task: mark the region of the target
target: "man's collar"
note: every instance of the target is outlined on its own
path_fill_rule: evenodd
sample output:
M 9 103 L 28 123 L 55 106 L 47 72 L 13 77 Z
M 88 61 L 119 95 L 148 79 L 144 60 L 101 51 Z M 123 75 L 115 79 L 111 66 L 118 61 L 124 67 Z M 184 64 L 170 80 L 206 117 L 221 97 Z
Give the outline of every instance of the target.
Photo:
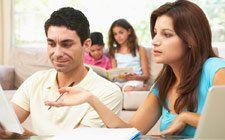
M 54 68 L 53 74 L 52 72 L 50 76 L 49 76 L 48 80 L 45 85 L 44 88 L 49 90 L 52 89 L 58 89 L 58 84 L 56 78 L 57 80 L 57 72 Z M 93 71 L 92 68 L 86 65 L 84 65 L 88 72 L 87 73 L 85 76 L 77 85 L 81 86 L 87 82 L 92 79 L 92 75 Z
M 57 72 L 54 68 L 54 70 L 49 77 L 47 82 L 46 83 L 44 87 L 46 89 L 53 89 L 58 88 L 57 79 L 56 81 L 57 76 Z

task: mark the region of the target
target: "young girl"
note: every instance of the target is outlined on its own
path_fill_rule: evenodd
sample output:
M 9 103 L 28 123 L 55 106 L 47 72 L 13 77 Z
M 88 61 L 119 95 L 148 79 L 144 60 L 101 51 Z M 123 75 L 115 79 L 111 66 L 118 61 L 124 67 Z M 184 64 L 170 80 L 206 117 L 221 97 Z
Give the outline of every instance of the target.
M 86 64 L 98 66 L 106 69 L 111 69 L 111 63 L 109 59 L 106 55 L 105 56 L 103 52 L 104 46 L 103 35 L 99 32 L 93 32 L 92 34 L 91 32 L 90 39 L 91 37 L 92 44 L 88 50 L 88 52 L 85 52 L 84 55 L 84 63 Z
M 151 32 L 153 40 L 152 43 L 154 48 L 152 52 L 156 62 L 164 64 L 164 66 L 157 79 L 154 87 L 143 104 L 128 123 L 125 122 L 115 115 L 94 96 L 91 91 L 81 90 L 74 88 L 64 88 L 60 90 L 61 94 L 67 92 L 59 102 L 46 102 L 47 105 L 62 106 L 71 105 L 75 105 L 87 102 L 98 112 L 106 126 L 115 128 L 122 127 L 135 127 L 145 134 L 153 127 L 161 116 L 161 122 L 160 126 L 161 134 L 166 135 L 179 135 L 194 136 L 196 128 L 198 124 L 204 104 L 206 100 L 208 91 L 210 87 L 218 85 L 225 85 L 225 60 L 216 56 L 213 51 L 211 44 L 211 30 L 207 19 L 203 11 L 195 4 L 189 1 L 183 0 L 177 0 L 176 2 L 164 4 L 153 12 L 151 16 Z
M 123 91 L 140 90 L 141 90 L 145 89 L 144 84 L 149 78 L 148 60 L 145 48 L 139 46 L 138 43 L 136 35 L 134 30 L 130 23 L 127 20 L 123 19 L 119 19 L 115 21 L 114 21 L 111 26 L 109 32 L 109 54 L 111 59 L 112 67 L 113 68 L 119 68 L 132 67 L 135 73 L 131 74 L 127 74 L 125 73 L 120 75 L 120 77 L 122 77 L 128 81 L 129 82 L 121 83 L 120 84 L 122 87 Z

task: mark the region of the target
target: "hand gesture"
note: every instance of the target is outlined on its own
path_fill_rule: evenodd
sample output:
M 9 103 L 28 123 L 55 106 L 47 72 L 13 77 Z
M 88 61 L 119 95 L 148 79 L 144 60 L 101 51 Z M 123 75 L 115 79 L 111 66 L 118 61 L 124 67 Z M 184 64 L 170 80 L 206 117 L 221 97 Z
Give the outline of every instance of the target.
M 64 87 L 59 90 L 60 94 L 63 94 L 59 99 L 58 101 L 47 101 L 46 100 L 45 105 L 58 107 L 65 106 L 70 106 L 77 105 L 87 102 L 89 97 L 92 95 L 90 92 L 81 88 L 73 87 Z

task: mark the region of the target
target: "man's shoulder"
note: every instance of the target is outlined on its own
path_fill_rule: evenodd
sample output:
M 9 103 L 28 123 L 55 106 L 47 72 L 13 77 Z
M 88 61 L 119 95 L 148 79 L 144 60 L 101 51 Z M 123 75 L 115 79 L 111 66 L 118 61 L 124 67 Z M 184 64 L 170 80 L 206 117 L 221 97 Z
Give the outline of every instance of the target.
M 95 84 L 94 88 L 96 88 L 92 91 L 95 91 L 94 94 L 101 99 L 107 99 L 109 98 L 117 100 L 119 103 L 122 99 L 122 92 L 119 86 L 112 82 L 96 74 L 96 77 L 94 81 L 92 82 Z
M 119 86 L 118 86 L 114 83 L 102 77 L 96 73 L 94 72 L 96 75 L 96 80 L 95 78 L 96 84 L 101 85 L 102 84 L 103 85 L 102 88 L 104 87 L 105 88 L 112 88 L 118 90 L 120 90 Z
M 45 77 L 50 75 L 56 72 L 56 70 L 54 69 L 47 69 L 49 70 L 44 70 L 38 71 L 31 75 L 31 77 Z
M 38 71 L 33 74 L 24 81 L 36 81 L 37 82 L 44 79 L 52 77 L 51 76 L 51 75 L 56 73 L 56 70 L 54 69 L 50 69 L 46 70 Z
M 93 77 L 95 77 L 92 82 L 97 86 L 98 86 L 99 89 L 104 89 L 104 92 L 106 90 L 121 91 L 119 87 L 119 86 L 112 82 L 100 76 L 95 72 L 93 70 L 93 75 L 96 75 Z
M 51 80 L 48 80 L 52 78 L 52 74 L 54 73 L 54 69 L 50 69 L 48 70 L 38 71 L 36 72 L 25 80 L 20 86 L 16 92 L 17 96 L 19 94 L 25 94 L 30 95 L 31 93 L 28 91 L 32 91 L 32 94 L 32 95 L 36 93 L 39 93 L 40 88 L 38 88 L 44 86 Z

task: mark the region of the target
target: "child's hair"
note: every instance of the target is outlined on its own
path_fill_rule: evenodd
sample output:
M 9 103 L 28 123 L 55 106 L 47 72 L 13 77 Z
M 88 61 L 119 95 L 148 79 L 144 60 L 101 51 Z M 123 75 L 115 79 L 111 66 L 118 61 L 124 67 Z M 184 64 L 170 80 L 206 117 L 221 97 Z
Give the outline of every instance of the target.
M 88 19 L 86 17 L 82 12 L 71 7 L 64 7 L 58 10 L 53 12 L 50 17 L 45 23 L 44 27 L 45 29 L 45 33 L 47 37 L 47 33 L 50 26 L 63 26 L 71 30 L 76 31 L 77 34 L 80 38 L 82 46 L 84 42 L 87 38 L 91 37 L 90 36 L 90 32 Z
M 113 31 L 114 27 L 121 27 L 127 30 L 128 31 L 130 31 L 130 34 L 128 38 L 128 46 L 130 49 L 132 55 L 135 56 L 136 56 L 136 50 L 139 50 L 139 47 L 137 37 L 135 33 L 134 29 L 128 21 L 124 19 L 119 19 L 115 21 L 114 21 L 111 26 L 108 35 L 109 33 L 109 38 L 108 42 L 109 48 L 109 53 L 110 57 L 113 57 L 114 59 L 115 50 L 119 49 L 120 47 L 120 46 L 116 41 L 114 37 L 114 35 Z
M 102 33 L 98 32 L 92 32 L 90 36 L 92 43 L 92 45 L 100 45 L 104 46 L 103 36 Z
M 183 42 L 186 49 L 186 52 L 182 59 L 181 76 L 180 83 L 177 91 L 180 96 L 178 98 L 175 102 L 174 107 L 176 113 L 182 112 L 185 108 L 189 111 L 196 111 L 198 104 L 197 95 L 200 79 L 202 72 L 202 68 L 204 63 L 208 58 L 216 56 L 212 49 L 211 42 L 211 29 L 205 14 L 200 7 L 193 3 L 189 1 L 185 0 L 178 0 L 171 3 L 167 3 L 159 7 L 159 8 L 152 12 L 151 19 L 151 29 L 152 39 L 156 35 L 154 31 L 155 25 L 158 17 L 164 15 L 170 17 L 173 21 L 174 29 L 176 33 Z M 175 82 L 176 78 L 172 69 L 168 64 L 164 64 L 163 68 L 158 76 L 156 80 L 158 91 L 159 89 L 159 99 L 161 104 L 168 109 L 166 104 L 167 94 L 170 88 Z

